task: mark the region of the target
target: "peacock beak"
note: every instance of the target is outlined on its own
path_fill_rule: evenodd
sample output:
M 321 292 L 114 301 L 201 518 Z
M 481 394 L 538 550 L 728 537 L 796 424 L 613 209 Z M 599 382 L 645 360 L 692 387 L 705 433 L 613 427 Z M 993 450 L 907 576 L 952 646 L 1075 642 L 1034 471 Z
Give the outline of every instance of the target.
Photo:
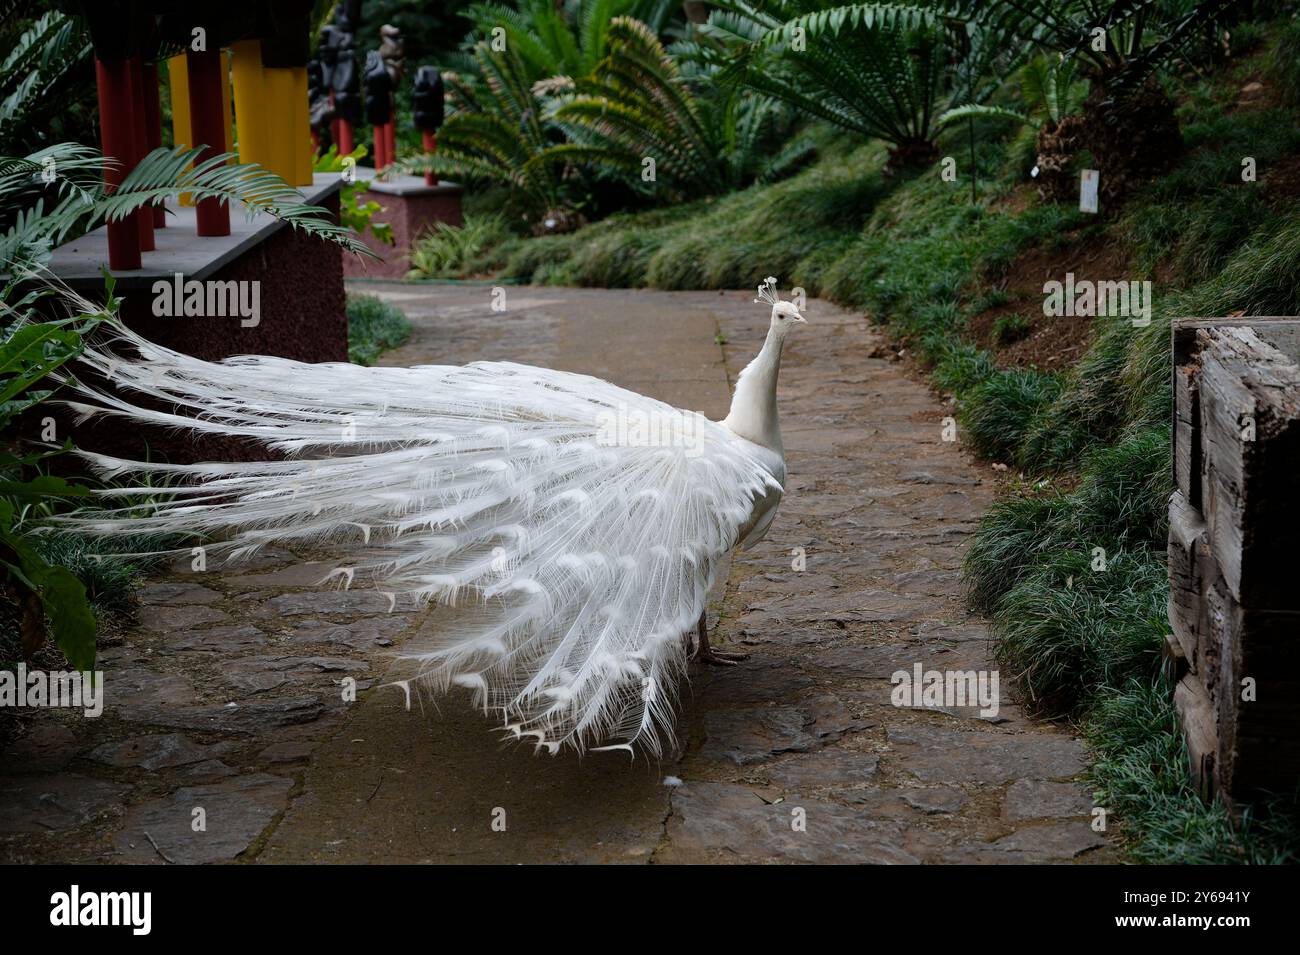
M 795 319 L 794 319 L 796 323 L 802 323 L 806 324 L 806 320 L 801 314 L 796 314 Z

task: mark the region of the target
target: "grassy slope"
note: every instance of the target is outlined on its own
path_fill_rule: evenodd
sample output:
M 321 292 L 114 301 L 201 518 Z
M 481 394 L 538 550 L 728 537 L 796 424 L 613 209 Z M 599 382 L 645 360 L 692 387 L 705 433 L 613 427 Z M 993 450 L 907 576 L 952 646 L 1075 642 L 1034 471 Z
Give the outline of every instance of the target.
M 1300 28 L 1293 24 L 1273 44 L 1283 48 L 1221 69 L 1207 82 L 1183 90 L 1182 122 L 1188 151 L 1175 169 L 1132 199 L 1117 219 L 1099 222 L 1070 209 L 1023 202 L 1032 140 L 996 125 L 978 128 L 981 201 L 971 205 L 963 130 L 941 146 L 960 164 L 960 182 L 945 183 L 934 168 L 905 181 L 882 180 L 877 145 L 831 148 L 817 165 L 784 182 L 697 204 L 608 219 L 569 236 L 510 242 L 495 253 L 503 277 L 541 283 L 672 288 L 749 287 L 765 275 L 871 313 L 922 356 L 938 388 L 957 396 L 966 439 L 979 453 L 1020 467 L 1023 479 L 985 518 L 967 567 L 973 605 L 991 616 L 1001 636 L 1001 661 L 1045 714 L 1078 719 L 1093 744 L 1098 801 L 1118 815 L 1134 857 L 1143 861 L 1278 861 L 1300 855 L 1292 804 L 1280 801 L 1234 828 L 1221 808 L 1204 806 L 1192 792 L 1170 696 L 1157 671 L 1167 592 L 1164 549 L 1169 447 L 1168 323 L 1176 315 L 1300 314 L 1300 218 L 1293 205 L 1300 168 L 1300 123 L 1286 96 L 1300 97 Z M 1020 256 L 1043 246 L 1085 247 L 1112 243 L 1128 268 L 1099 278 L 1155 279 L 1155 321 L 1140 330 L 1126 319 L 1096 319 L 1087 351 L 1075 366 L 1050 372 L 1012 367 L 963 333 L 970 319 L 1001 300 L 997 280 Z M 1265 92 L 1244 105 L 1238 101 L 1244 83 L 1263 78 Z M 1241 182 L 1244 156 L 1256 159 L 1260 182 Z

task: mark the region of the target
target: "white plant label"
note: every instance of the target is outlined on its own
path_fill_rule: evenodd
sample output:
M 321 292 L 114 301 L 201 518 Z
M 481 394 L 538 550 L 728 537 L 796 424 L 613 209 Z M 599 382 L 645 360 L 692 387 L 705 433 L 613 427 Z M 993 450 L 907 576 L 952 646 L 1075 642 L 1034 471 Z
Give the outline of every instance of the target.
M 1098 170 L 1084 169 L 1081 174 L 1080 197 L 1079 209 L 1083 212 L 1096 214 L 1098 210 L 1098 197 L 1099 175 Z

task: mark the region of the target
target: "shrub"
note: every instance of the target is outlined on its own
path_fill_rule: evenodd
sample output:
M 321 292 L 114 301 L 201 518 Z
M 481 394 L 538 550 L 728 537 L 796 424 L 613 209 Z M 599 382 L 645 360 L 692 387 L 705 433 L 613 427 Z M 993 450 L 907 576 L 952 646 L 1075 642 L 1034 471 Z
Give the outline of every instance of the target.
M 347 302 L 349 333 L 349 360 L 357 364 L 370 365 L 386 350 L 397 347 L 407 340 L 411 332 L 410 322 L 399 309 L 375 296 L 365 295 L 349 295 Z
M 415 241 L 410 250 L 408 279 L 442 279 L 463 277 L 478 270 L 486 257 L 510 236 L 504 219 L 498 216 L 467 216 L 462 227 L 439 221 Z

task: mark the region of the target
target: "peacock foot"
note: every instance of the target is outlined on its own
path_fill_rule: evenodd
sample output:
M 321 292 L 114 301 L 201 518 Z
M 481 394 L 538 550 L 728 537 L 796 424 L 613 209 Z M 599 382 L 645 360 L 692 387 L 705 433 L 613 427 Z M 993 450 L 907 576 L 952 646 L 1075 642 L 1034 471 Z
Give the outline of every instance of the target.
M 740 662 L 749 658 L 749 654 L 745 653 L 720 651 L 709 649 L 704 649 L 696 652 L 691 659 L 708 665 L 730 667 L 735 666 Z

